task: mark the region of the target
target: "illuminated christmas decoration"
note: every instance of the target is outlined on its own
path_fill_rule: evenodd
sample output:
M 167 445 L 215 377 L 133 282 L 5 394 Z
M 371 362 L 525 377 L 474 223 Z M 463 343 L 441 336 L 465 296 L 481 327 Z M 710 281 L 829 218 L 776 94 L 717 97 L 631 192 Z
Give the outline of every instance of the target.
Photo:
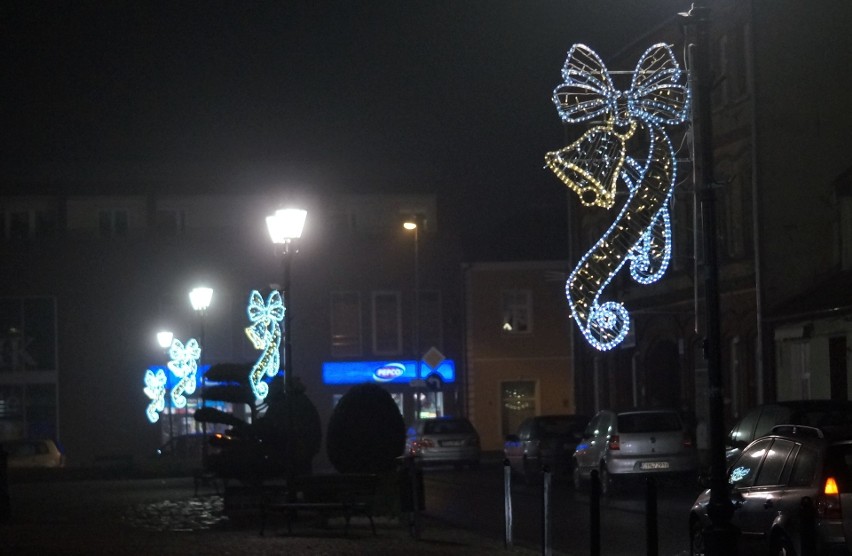
M 162 369 L 158 369 L 155 373 L 152 369 L 148 369 L 145 374 L 144 380 L 145 384 L 144 392 L 151 401 L 146 409 L 146 414 L 150 423 L 156 423 L 159 419 L 159 414 L 165 409 L 165 398 L 167 378 Z
M 284 317 L 285 310 L 280 293 L 276 291 L 271 292 L 265 304 L 260 292 L 253 290 L 250 295 L 247 311 L 251 325 L 245 329 L 246 334 L 256 349 L 262 350 L 260 355 L 249 374 L 249 384 L 255 396 L 260 399 L 264 399 L 268 395 L 269 388 L 263 377 L 273 377 L 278 372 L 280 365 L 280 356 L 279 351 L 282 335 L 280 324 Z
M 639 283 L 648 284 L 657 280 L 666 272 L 671 254 L 671 232 L 669 206 L 676 179 L 675 151 L 665 127 L 682 124 L 688 116 L 690 97 L 685 75 L 667 44 L 656 44 L 643 53 L 633 73 L 629 89 L 621 92 L 615 88 L 612 77 L 599 56 L 585 45 L 575 43 L 569 51 L 562 72 L 563 82 L 554 90 L 552 99 L 563 122 L 569 124 L 593 124 L 577 141 L 560 150 L 546 153 L 545 162 L 558 178 L 578 195 L 582 204 L 610 209 L 615 205 L 619 182 L 626 186 L 626 198 L 611 226 L 580 260 L 568 278 L 566 292 L 572 315 L 587 341 L 598 350 L 606 351 L 621 343 L 629 331 L 630 317 L 622 302 L 601 300 L 602 293 L 625 264 L 629 263 L 631 277 Z
M 184 394 L 190 395 L 194 393 L 196 388 L 196 378 L 198 361 L 201 354 L 201 349 L 196 339 L 191 339 L 184 345 L 179 339 L 174 339 L 169 350 L 169 355 L 171 359 L 166 365 L 180 381 L 172 388 L 171 395 L 172 402 L 176 408 L 182 408 L 186 406 L 187 401 Z

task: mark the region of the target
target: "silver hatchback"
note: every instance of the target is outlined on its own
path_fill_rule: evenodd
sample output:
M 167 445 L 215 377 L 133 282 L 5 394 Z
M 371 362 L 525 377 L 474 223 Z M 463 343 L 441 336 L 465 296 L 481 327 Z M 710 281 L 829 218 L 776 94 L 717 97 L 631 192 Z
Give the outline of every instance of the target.
M 593 470 L 598 470 L 603 494 L 609 493 L 616 483 L 629 477 L 658 476 L 683 477 L 690 480 L 697 479 L 699 463 L 696 449 L 677 410 L 651 409 L 618 412 L 602 410 L 590 421 L 574 454 L 574 486 L 580 488 L 588 481 Z
M 475 467 L 479 464 L 481 452 L 479 435 L 471 423 L 464 417 L 439 417 L 435 418 L 418 420 L 408 429 L 406 441 L 406 454 L 417 458 L 418 463 L 425 464 L 450 464 L 460 467 L 464 465 Z

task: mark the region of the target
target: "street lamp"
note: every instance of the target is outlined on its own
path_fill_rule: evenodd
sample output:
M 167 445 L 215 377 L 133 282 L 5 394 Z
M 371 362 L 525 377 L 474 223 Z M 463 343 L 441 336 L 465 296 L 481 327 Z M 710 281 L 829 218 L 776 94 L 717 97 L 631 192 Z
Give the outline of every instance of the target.
M 291 253 L 297 252 L 292 247 L 292 242 L 301 237 L 307 213 L 306 209 L 286 208 L 278 210 L 272 215 L 266 218 L 267 226 L 272 242 L 279 246 L 283 261 L 283 283 L 280 290 L 284 309 L 284 341 L 282 345 L 284 352 L 285 392 L 290 393 L 293 386 L 294 372 L 292 366 L 290 296 Z
M 200 325 L 200 344 L 202 349 L 206 349 L 204 319 L 206 312 L 212 300 L 213 290 L 208 287 L 196 287 L 189 292 L 189 296 L 192 307 L 199 315 Z M 201 407 L 203 408 L 206 403 L 204 396 L 204 378 L 202 377 Z M 206 440 L 206 421 L 202 421 L 202 432 Z M 202 442 L 204 455 L 206 456 L 207 450 L 207 442 Z
M 172 342 L 174 336 L 173 332 L 166 330 L 160 331 L 156 334 L 157 341 L 159 346 L 164 349 L 168 349 Z
M 419 293 L 420 288 L 419 263 L 419 227 L 416 219 L 413 218 L 403 223 L 404 229 L 414 232 L 414 293 L 413 314 L 412 333 L 413 337 L 412 342 L 412 349 L 416 358 L 416 380 L 418 385 L 415 391 L 415 420 L 419 419 L 421 415 L 421 394 L 420 389 L 421 372 L 420 359 L 421 361 L 420 342 Z

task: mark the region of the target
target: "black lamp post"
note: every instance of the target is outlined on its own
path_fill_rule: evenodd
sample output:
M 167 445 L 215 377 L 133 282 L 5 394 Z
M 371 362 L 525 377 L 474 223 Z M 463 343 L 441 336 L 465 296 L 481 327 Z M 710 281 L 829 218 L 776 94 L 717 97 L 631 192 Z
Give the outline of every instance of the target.
M 412 333 L 413 337 L 412 342 L 412 350 L 416 359 L 416 378 L 418 386 L 415 390 L 415 420 L 420 419 L 421 413 L 421 391 L 419 386 L 421 378 L 421 360 L 422 354 L 420 348 L 420 323 L 419 306 L 420 284 L 419 257 L 419 227 L 416 219 L 412 219 L 403 223 L 403 227 L 407 230 L 413 231 L 414 235 L 414 291 L 413 312 Z
M 285 375 L 285 392 L 290 392 L 293 386 L 294 373 L 292 365 L 291 332 L 290 288 L 291 256 L 298 251 L 293 245 L 293 241 L 301 237 L 307 213 L 306 209 L 286 208 L 277 211 L 266 219 L 270 236 L 274 244 L 280 247 L 283 263 L 283 283 L 280 290 L 285 310 L 283 323 L 284 329 L 284 340 L 282 344 Z
M 705 532 L 707 554 L 721 556 L 736 553 L 736 530 L 730 522 L 734 507 L 730 498 L 726 474 L 723 388 L 721 366 L 721 344 L 717 250 L 714 165 L 711 94 L 713 83 L 710 61 L 711 46 L 709 34 L 709 8 L 696 2 L 686 16 L 687 25 L 694 29 L 694 37 L 687 38 L 694 41 L 695 121 L 698 133 L 700 172 L 696 174 L 696 194 L 700 207 L 702 237 L 704 286 L 705 290 L 705 358 L 707 362 L 708 375 L 710 458 L 710 497 L 708 511 L 711 525 Z

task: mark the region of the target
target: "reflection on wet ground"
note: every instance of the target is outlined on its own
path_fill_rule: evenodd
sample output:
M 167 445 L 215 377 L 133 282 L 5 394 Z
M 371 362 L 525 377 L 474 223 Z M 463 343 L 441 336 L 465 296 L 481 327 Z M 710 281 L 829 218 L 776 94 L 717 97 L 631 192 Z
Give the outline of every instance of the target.
M 205 496 L 190 499 L 168 500 L 140 503 L 129 508 L 123 516 L 122 521 L 131 527 L 155 531 L 199 531 L 224 526 L 228 521 L 228 517 L 223 514 L 223 499 L 218 496 Z

